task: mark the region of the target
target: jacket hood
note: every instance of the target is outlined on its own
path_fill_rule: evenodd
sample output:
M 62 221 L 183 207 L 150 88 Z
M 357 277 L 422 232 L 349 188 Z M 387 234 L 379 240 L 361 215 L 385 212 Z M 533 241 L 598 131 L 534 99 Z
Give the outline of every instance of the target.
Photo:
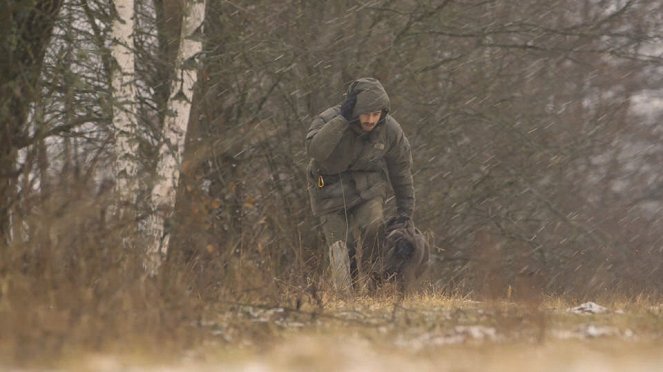
M 350 84 L 346 93 L 348 95 L 355 93 L 357 93 L 357 100 L 353 112 L 354 116 L 367 113 L 380 111 L 389 112 L 390 108 L 390 100 L 382 84 L 376 78 L 361 78 L 354 81 Z

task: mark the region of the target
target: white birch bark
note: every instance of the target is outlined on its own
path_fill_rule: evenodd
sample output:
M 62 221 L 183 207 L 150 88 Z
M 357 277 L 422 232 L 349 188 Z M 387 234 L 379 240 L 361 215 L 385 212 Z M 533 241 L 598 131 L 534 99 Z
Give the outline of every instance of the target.
M 115 62 L 111 74 L 113 110 L 113 122 L 115 137 L 115 187 L 119 199 L 118 204 L 120 214 L 134 205 L 138 191 L 137 173 L 138 169 L 138 164 L 136 159 L 138 146 L 136 124 L 136 116 L 135 59 L 133 35 L 134 29 L 134 0 L 112 0 L 116 11 L 116 17 L 113 21 L 111 55 Z
M 150 236 L 148 251 L 148 271 L 154 275 L 168 249 L 170 234 L 165 227 L 164 223 L 172 216 L 176 198 L 176 191 L 180 176 L 180 169 L 184 145 L 198 69 L 196 59 L 202 50 L 202 25 L 205 14 L 205 0 L 189 0 L 185 7 L 180 41 L 175 68 L 175 77 L 171 85 L 171 93 L 167 106 L 167 111 L 162 132 L 163 140 L 159 150 L 159 158 L 157 166 L 157 178 L 151 194 L 151 199 L 154 210 L 147 224 L 147 231 Z

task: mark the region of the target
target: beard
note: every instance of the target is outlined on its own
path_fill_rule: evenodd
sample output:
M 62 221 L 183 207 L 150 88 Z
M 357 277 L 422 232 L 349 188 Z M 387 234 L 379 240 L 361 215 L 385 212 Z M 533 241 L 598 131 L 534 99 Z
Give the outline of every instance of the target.
M 372 131 L 377 125 L 377 123 L 363 122 L 360 123 L 362 131 L 368 132 Z

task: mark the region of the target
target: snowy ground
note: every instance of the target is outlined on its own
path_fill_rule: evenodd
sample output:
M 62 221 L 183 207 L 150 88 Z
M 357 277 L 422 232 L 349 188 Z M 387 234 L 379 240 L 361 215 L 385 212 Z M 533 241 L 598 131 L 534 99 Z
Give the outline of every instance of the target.
M 405 370 L 428 371 L 626 371 L 663 371 L 663 306 L 648 304 L 614 304 L 603 306 L 593 303 L 567 304 L 556 301 L 518 304 L 506 302 L 488 303 L 463 300 L 425 297 L 411 299 L 400 302 L 365 299 L 348 302 L 328 302 L 323 309 L 305 305 L 296 311 L 288 308 L 250 305 L 233 305 L 210 312 L 209 318 L 191 325 L 207 335 L 204 342 L 179 355 L 123 356 L 111 354 L 88 354 L 57 363 L 56 369 L 108 371 L 128 370 L 171 371 L 310 371 L 398 371 Z

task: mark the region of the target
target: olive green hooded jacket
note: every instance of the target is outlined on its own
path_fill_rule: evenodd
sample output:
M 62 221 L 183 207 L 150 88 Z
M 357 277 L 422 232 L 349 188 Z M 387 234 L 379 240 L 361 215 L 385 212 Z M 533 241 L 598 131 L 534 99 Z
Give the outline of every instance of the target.
M 364 113 L 383 111 L 379 124 L 369 133 L 364 133 L 356 119 L 349 123 L 340 113 L 340 105 L 329 108 L 317 116 L 313 121 L 306 135 L 306 150 L 311 159 L 307 170 L 308 188 L 313 214 L 318 216 L 350 208 L 364 201 L 379 197 L 385 199 L 390 185 L 395 194 L 398 213 L 412 216 L 414 208 L 414 192 L 412 172 L 412 157 L 409 143 L 399 124 L 389 113 L 390 108 L 389 97 L 379 81 L 371 78 L 362 78 L 351 83 L 347 91 L 348 95 L 357 92 L 357 99 L 354 110 L 354 117 Z

